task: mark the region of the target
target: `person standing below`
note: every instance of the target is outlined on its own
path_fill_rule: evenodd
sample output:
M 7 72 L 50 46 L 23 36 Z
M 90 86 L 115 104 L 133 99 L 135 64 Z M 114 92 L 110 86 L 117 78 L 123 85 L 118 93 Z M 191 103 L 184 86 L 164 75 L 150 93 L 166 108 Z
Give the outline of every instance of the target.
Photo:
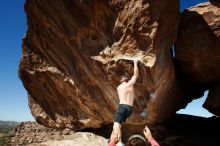
M 131 116 L 133 109 L 134 94 L 134 90 L 133 86 L 135 83 L 137 79 L 138 75 L 138 67 L 137 65 L 138 61 L 136 58 L 134 61 L 134 73 L 131 79 L 129 80 L 127 76 L 122 76 L 120 83 L 121 83 L 117 88 L 117 90 L 119 98 L 119 104 L 115 117 L 114 121 L 113 130 L 110 139 L 110 143 L 112 143 L 120 141 L 121 137 L 121 124 L 127 120 L 127 118 Z M 115 142 L 112 142 L 113 141 Z
M 138 134 L 135 134 L 130 137 L 126 143 L 126 145 L 124 146 L 160 146 L 153 137 L 150 130 L 146 125 L 143 131 L 143 135 L 144 133 L 145 138 L 142 136 Z M 116 145 L 118 141 L 111 141 L 108 146 L 116 146 Z M 117 140 L 116 138 L 115 140 Z
M 146 125 L 143 131 L 143 135 L 144 133 L 145 138 L 138 134 L 132 135 L 128 140 L 126 144 L 126 146 L 159 146 L 159 145 L 155 140 L 152 135 L 150 130 Z M 145 139 L 146 137 L 147 141 Z

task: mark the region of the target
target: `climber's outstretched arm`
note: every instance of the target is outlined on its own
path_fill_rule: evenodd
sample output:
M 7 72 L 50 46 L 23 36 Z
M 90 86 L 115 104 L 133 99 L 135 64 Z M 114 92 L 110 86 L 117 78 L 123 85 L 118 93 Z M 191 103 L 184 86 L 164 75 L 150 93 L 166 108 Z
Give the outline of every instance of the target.
M 137 79 L 138 75 L 138 65 L 137 67 L 138 60 L 135 59 L 134 62 L 134 73 L 130 81 L 128 81 L 127 85 L 129 86 L 133 86 L 135 83 Z

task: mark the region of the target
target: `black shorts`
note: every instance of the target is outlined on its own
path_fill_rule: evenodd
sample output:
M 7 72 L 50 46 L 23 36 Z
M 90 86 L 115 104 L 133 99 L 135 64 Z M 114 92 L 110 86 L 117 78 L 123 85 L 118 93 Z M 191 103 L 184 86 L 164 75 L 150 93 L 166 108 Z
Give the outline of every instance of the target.
M 127 118 L 131 116 L 133 108 L 132 106 L 125 104 L 119 104 L 115 117 L 115 120 L 114 121 L 119 123 L 122 124 L 120 123 L 125 122 Z

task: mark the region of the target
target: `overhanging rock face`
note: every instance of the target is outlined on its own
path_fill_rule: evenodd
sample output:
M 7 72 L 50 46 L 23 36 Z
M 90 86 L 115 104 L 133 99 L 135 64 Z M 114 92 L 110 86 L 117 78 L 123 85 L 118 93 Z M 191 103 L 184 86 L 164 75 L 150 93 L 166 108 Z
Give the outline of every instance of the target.
M 209 90 L 208 97 L 203 106 L 207 109 L 213 114 L 220 115 L 220 68 L 220 1 L 211 1 L 211 3 L 203 3 L 184 11 L 181 18 L 180 29 L 177 40 L 176 47 L 176 58 L 178 63 L 181 70 L 189 81 L 188 85 L 191 85 L 192 93 L 195 95 L 191 95 L 191 98 L 197 98 L 194 89 L 196 88 L 197 92 L 204 92 L 204 90 Z
M 63 0 L 26 0 L 25 8 L 28 20 L 28 30 L 23 42 L 23 55 L 20 64 L 19 75 L 29 95 L 29 105 L 33 115 L 38 122 L 50 127 L 80 129 L 90 127 L 99 127 L 112 122 L 118 103 L 118 97 L 116 89 L 119 84 L 120 76 L 124 74 L 132 75 L 133 71 L 133 65 L 132 61 L 127 61 L 135 58 L 139 58 L 139 75 L 135 90 L 136 98 L 134 104 L 134 113 L 127 123 L 134 124 L 142 124 L 146 122 L 155 123 L 163 120 L 174 113 L 186 103 L 183 94 L 176 77 L 170 49 L 176 37 L 177 30 L 179 19 L 179 3 L 175 0 L 160 0 L 156 1 L 138 0 Z

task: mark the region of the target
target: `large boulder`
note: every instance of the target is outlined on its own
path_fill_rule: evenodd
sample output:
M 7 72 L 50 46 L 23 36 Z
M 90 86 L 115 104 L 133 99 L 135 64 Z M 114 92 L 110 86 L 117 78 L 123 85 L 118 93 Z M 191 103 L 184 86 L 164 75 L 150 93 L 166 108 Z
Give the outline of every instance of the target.
M 184 106 L 186 102 L 177 78 L 172 58 L 171 48 L 176 37 L 179 20 L 179 2 L 176 0 L 158 0 L 156 1 L 146 0 L 57 0 L 26 0 L 25 7 L 28 23 L 28 30 L 23 42 L 23 53 L 19 68 L 19 76 L 28 92 L 29 104 L 32 113 L 38 122 L 50 127 L 63 128 L 81 129 L 89 127 L 99 127 L 104 124 L 112 123 L 118 103 L 118 97 L 116 89 L 119 84 L 120 76 L 126 74 L 131 76 L 133 72 L 133 64 L 131 60 L 135 58 L 139 58 L 139 75 L 135 90 L 134 112 L 127 122 L 131 124 L 156 123 L 162 121 Z
M 190 98 L 197 98 L 202 95 L 205 90 L 209 90 L 208 96 L 203 106 L 213 114 L 220 115 L 220 67 L 220 6 L 220 1 L 212 1 L 210 2 L 203 3 L 185 10 L 182 14 L 181 19 L 178 36 L 176 44 L 176 59 L 179 67 L 181 71 L 184 75 L 187 81 L 187 85 L 192 85 L 190 86 L 191 93 L 189 94 Z

